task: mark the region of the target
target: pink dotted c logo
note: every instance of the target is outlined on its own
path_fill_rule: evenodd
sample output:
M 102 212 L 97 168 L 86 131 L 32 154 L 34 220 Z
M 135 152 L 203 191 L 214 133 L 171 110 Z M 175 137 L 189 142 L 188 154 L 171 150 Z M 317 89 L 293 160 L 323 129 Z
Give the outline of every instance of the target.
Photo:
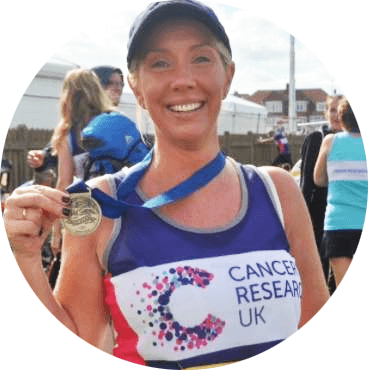
M 147 300 L 141 300 L 144 302 L 148 301 L 144 310 L 138 310 L 138 315 L 144 317 L 144 311 L 148 318 L 142 322 L 147 323 L 152 329 L 152 333 L 155 338 L 154 344 L 163 346 L 165 341 L 175 343 L 174 349 L 179 350 L 192 349 L 207 345 L 211 341 L 217 338 L 222 332 L 225 325 L 224 321 L 210 314 L 199 324 L 195 326 L 184 326 L 175 320 L 169 305 L 172 295 L 178 288 L 186 286 L 193 286 L 201 288 L 208 287 L 213 278 L 213 274 L 197 268 L 193 268 L 189 266 L 172 268 L 168 272 L 164 272 L 162 276 L 155 276 L 152 285 L 144 282 L 143 289 L 147 291 Z

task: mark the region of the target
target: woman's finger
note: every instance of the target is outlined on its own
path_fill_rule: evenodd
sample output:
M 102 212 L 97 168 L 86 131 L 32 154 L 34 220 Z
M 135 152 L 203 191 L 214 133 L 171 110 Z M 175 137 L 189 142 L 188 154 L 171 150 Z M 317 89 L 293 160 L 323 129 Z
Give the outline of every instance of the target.
M 7 233 L 9 239 L 11 239 L 16 236 L 38 237 L 41 236 L 40 233 L 42 225 L 34 222 L 33 221 L 19 220 L 8 220 L 10 221 L 5 221 L 5 229 Z M 42 235 L 44 233 L 44 229 L 43 231 Z
M 12 210 L 13 216 L 16 216 L 14 212 L 18 210 L 17 215 L 19 219 L 24 219 L 23 212 L 24 214 L 24 209 L 41 209 L 46 212 L 60 218 L 67 217 L 70 215 L 70 206 L 71 202 L 68 194 L 45 186 L 34 186 L 30 187 L 16 189 L 13 193 L 7 200 L 5 208 L 8 212 Z M 19 216 L 21 211 L 22 217 Z

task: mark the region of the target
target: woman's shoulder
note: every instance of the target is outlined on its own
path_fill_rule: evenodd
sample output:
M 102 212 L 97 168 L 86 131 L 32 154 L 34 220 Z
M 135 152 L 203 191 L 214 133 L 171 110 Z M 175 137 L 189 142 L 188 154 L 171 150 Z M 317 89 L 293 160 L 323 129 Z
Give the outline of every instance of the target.
M 327 134 L 323 139 L 323 142 L 326 143 L 331 143 L 333 139 L 334 139 L 340 134 L 338 133 L 329 133 L 331 134 Z
M 93 188 L 97 188 L 106 193 L 112 196 L 114 196 L 118 185 L 123 182 L 123 181 L 127 176 L 129 168 L 128 167 L 124 167 L 117 172 L 113 174 L 107 174 L 90 179 L 86 182 L 89 187 Z
M 336 138 L 337 134 L 331 133 L 332 134 L 327 134 L 323 139 L 321 146 L 321 152 L 325 152 L 329 151 L 332 145 Z
M 296 182 L 292 176 L 289 172 L 279 167 L 271 166 L 262 166 L 258 168 L 258 170 L 267 174 L 271 179 L 273 183 L 279 197 L 281 201 L 292 201 L 296 195 L 301 194 L 300 189 Z
M 294 179 L 289 172 L 282 168 L 273 166 L 257 166 L 250 164 L 242 164 L 244 170 L 250 178 L 256 175 L 260 177 L 260 179 L 273 183 L 276 188 L 278 184 L 285 183 L 290 183 L 294 182 Z
M 274 175 L 275 177 L 276 178 L 285 178 L 285 179 L 289 178 L 293 179 L 288 171 L 282 168 L 275 166 L 269 166 L 266 165 L 262 166 L 258 166 L 257 169 L 258 171 L 267 173 L 268 174 L 273 178 Z

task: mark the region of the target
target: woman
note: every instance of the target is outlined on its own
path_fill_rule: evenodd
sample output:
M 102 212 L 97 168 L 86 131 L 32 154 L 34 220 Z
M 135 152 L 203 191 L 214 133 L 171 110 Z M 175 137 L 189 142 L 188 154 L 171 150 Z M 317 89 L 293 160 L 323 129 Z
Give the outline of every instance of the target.
M 141 136 L 134 123 L 122 114 L 114 110 L 109 97 L 103 89 L 96 73 L 90 70 L 80 68 L 69 71 L 65 77 L 60 101 L 61 119 L 54 131 L 51 142 L 54 154 L 58 155 L 58 177 L 56 188 L 62 191 L 73 182 L 73 176 L 87 180 L 93 175 L 100 175 L 117 171 L 123 167 L 126 160 L 132 164 L 140 161 L 148 151 L 147 147 L 142 142 Z M 60 240 L 57 229 L 57 224 L 52 244 L 54 248 L 58 249 Z M 126 138 L 126 143 L 121 142 L 118 146 L 118 139 Z
M 327 195 L 327 188 L 316 186 L 313 179 L 313 174 L 318 155 L 324 136 L 330 133 L 336 133 L 341 131 L 341 125 L 338 119 L 338 104 L 342 96 L 329 96 L 326 100 L 326 107 L 325 116 L 329 124 L 328 128 L 322 128 L 321 131 L 315 131 L 306 137 L 302 147 L 301 156 L 302 163 L 301 164 L 300 183 L 301 189 L 308 207 L 313 226 L 317 245 L 320 255 L 325 276 L 326 281 L 329 285 L 331 295 L 335 289 L 335 282 L 331 273 L 329 261 L 323 257 L 321 246 Z
M 61 118 L 54 131 L 51 140 L 52 154 L 58 157 L 57 167 L 58 175 L 56 186 L 57 189 L 64 191 L 67 186 L 73 182 L 73 176 L 83 178 L 84 174 L 84 167 L 89 159 L 89 152 L 83 148 L 80 136 L 80 133 L 90 120 L 102 113 L 112 111 L 111 103 L 108 97 L 104 92 L 96 75 L 89 70 L 81 68 L 71 70 L 67 73 L 64 79 L 60 101 L 60 114 Z M 55 254 L 60 250 L 61 242 L 60 223 L 56 222 L 53 230 L 52 245 L 52 249 Z
M 84 165 L 88 158 L 88 152 L 83 148 L 81 140 L 81 132 L 86 125 L 95 117 L 104 112 L 110 112 L 114 110 L 108 97 L 104 92 L 96 75 L 90 70 L 78 68 L 68 72 L 64 80 L 60 102 L 60 107 L 61 119 L 54 131 L 51 142 L 52 143 L 53 153 L 58 155 L 58 179 L 56 187 L 63 191 L 68 185 L 72 183 L 74 175 L 83 179 L 84 171 Z
M 129 361 L 156 367 L 175 369 L 221 364 L 251 357 L 279 343 L 312 318 L 328 299 L 307 210 L 297 186 L 286 171 L 270 167 L 260 171 L 250 166 L 242 166 L 220 154 L 217 130 L 217 120 L 221 103 L 228 93 L 235 69 L 227 35 L 212 10 L 195 1 L 171 1 L 152 4 L 136 20 L 130 34 L 128 57 L 129 83 L 140 105 L 148 111 L 155 125 L 155 146 L 152 154 L 139 165 L 128 171 L 90 181 L 92 197 L 98 189 L 121 200 L 107 208 L 108 197 L 101 201 L 104 215 L 96 231 L 83 237 L 67 233 L 64 239 L 62 269 L 53 295 L 39 275 L 32 272 L 38 260 L 39 233 L 51 224 L 38 209 L 47 210 L 51 216 L 63 217 L 65 207 L 60 199 L 68 197 L 63 192 L 44 189 L 15 192 L 9 201 L 5 214 L 7 232 L 19 263 L 26 277 L 44 303 L 60 321 L 85 340 L 99 347 L 106 332 L 108 304 L 117 334 L 114 355 Z M 153 198 L 177 185 L 178 194 L 175 198 L 175 189 L 161 197 L 172 202 L 154 209 L 133 208 L 145 202 L 150 206 Z M 187 183 L 189 191 L 179 199 L 180 187 Z M 197 180 L 204 185 L 192 192 L 190 188 Z M 127 206 L 125 213 L 112 213 L 119 206 Z
M 347 100 L 344 98 L 339 101 L 338 116 L 343 128 L 343 132 L 327 135 L 323 140 L 314 171 L 314 183 L 320 187 L 328 187 L 327 205 L 324 222 L 324 232 L 322 242 L 322 250 L 324 257 L 330 261 L 335 277 L 337 285 L 339 285 L 349 267 L 358 245 L 361 235 L 366 213 L 368 188 L 366 157 L 362 139 L 355 116 Z
M 91 69 L 93 71 L 94 71 L 100 80 L 100 82 L 104 90 L 111 100 L 114 106 L 118 107 L 123 90 L 124 86 L 124 78 L 121 69 L 109 66 L 98 66 Z
M 111 101 L 112 109 L 118 106 L 120 101 L 124 85 L 123 73 L 120 69 L 108 66 L 99 66 L 91 69 L 99 79 L 103 89 Z M 27 158 L 28 166 L 35 169 L 38 171 L 43 171 L 49 167 L 55 167 L 57 164 L 57 157 L 52 154 L 52 148 L 50 143 L 42 150 L 32 150 L 28 152 Z M 105 105 L 106 106 L 110 105 L 108 101 Z

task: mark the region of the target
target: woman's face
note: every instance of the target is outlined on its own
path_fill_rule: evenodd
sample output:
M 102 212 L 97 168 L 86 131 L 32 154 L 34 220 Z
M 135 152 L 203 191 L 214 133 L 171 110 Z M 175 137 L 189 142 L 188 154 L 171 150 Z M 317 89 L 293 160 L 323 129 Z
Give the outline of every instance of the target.
M 339 120 L 338 111 L 338 106 L 339 100 L 338 98 L 334 98 L 331 102 L 328 107 L 327 113 L 328 117 L 331 127 L 334 131 L 339 131 L 341 128 L 341 124 Z
M 110 78 L 110 80 L 108 84 L 104 90 L 112 101 L 115 106 L 119 104 L 123 89 L 123 83 L 121 75 L 118 73 L 113 73 Z
M 189 144 L 197 144 L 216 136 L 217 132 L 217 120 L 222 99 L 227 95 L 234 71 L 233 63 L 226 70 L 217 49 L 212 43 L 211 37 L 207 34 L 203 25 L 196 21 L 173 21 L 157 26 L 146 46 L 146 55 L 138 69 L 135 83 L 131 85 L 140 104 L 148 110 L 155 124 L 155 128 L 158 141 L 163 139 L 171 142 L 180 141 Z

